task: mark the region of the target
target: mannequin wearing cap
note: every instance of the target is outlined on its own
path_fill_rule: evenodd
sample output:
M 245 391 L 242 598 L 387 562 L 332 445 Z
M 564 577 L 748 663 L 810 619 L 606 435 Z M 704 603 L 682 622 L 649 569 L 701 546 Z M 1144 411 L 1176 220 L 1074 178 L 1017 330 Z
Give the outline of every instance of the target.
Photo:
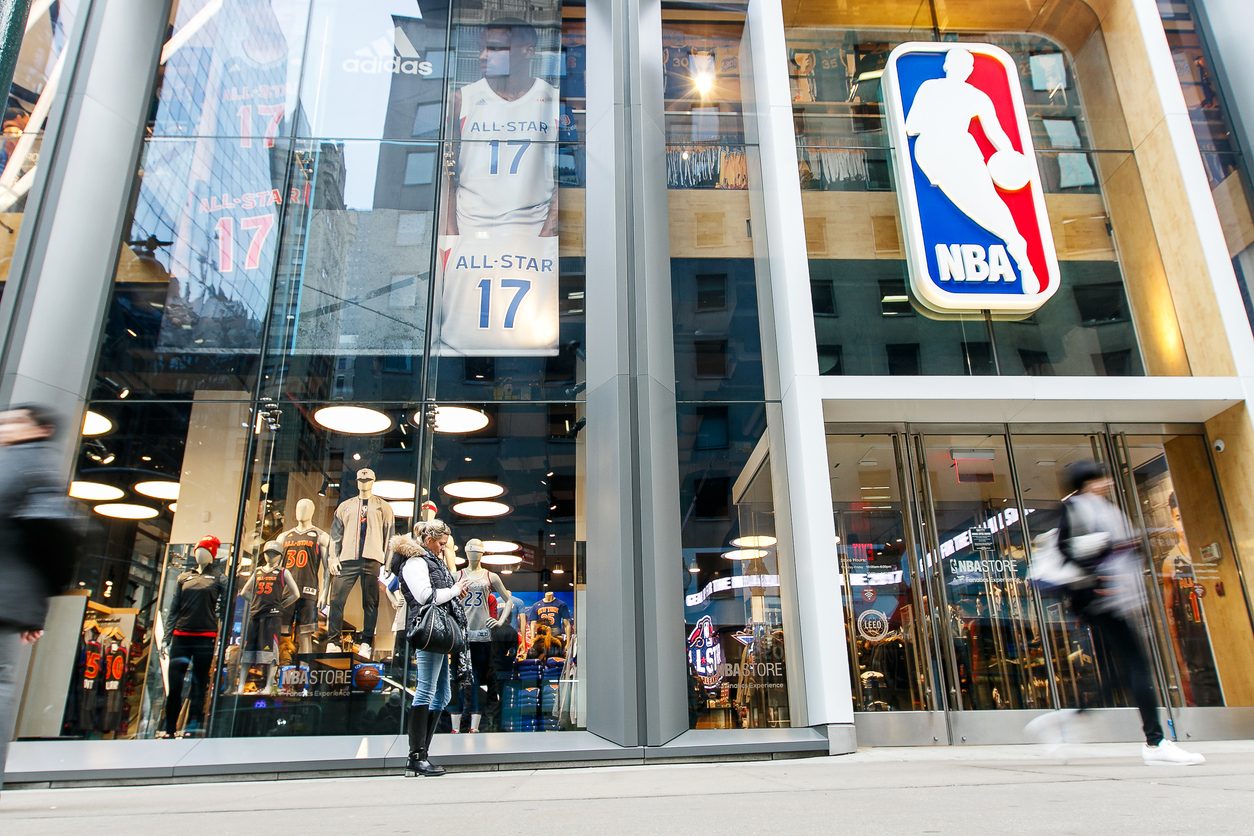
M 363 613 L 357 653 L 367 659 L 371 657 L 378 612 L 379 592 L 378 577 L 389 553 L 388 546 L 395 529 L 394 513 L 388 503 L 373 495 L 375 472 L 368 467 L 357 471 L 358 495 L 342 502 L 336 509 L 330 536 L 334 547 L 329 603 L 327 652 L 340 652 L 340 640 L 343 630 L 344 607 L 354 585 L 359 585 Z
M 247 604 L 242 646 L 239 693 L 249 693 L 247 688 L 251 662 L 265 666 L 264 686 L 258 689 L 268 693 L 276 690 L 275 683 L 279 658 L 279 639 L 283 613 L 301 597 L 291 572 L 284 568 L 283 546 L 278 540 L 271 540 L 263 546 L 261 562 L 255 569 L 241 593 Z
M 191 676 L 188 698 L 188 717 L 184 732 L 185 736 L 197 735 L 202 731 L 205 695 L 219 627 L 220 609 L 224 591 L 223 580 L 209 571 L 221 544 L 217 537 L 210 535 L 201 539 L 193 550 L 195 566 L 177 576 L 172 602 L 164 617 L 165 633 L 161 653 L 168 658 L 168 691 L 166 700 L 164 728 L 156 733 L 159 738 L 175 737 L 178 718 L 182 708 L 184 678 L 190 670 Z
M 295 504 L 296 525 L 277 537 L 283 547 L 284 567 L 293 575 L 300 597 L 295 606 L 289 611 L 285 610 L 283 624 L 284 632 L 294 631 L 297 638 L 297 651 L 305 655 L 313 651 L 312 636 L 317 627 L 318 610 L 326 604 L 331 584 L 331 569 L 335 555 L 335 547 L 330 535 L 312 524 L 316 504 L 310 499 L 302 498 Z
M 513 599 L 499 575 L 480 565 L 485 545 L 478 539 L 471 539 L 464 545 L 469 566 L 457 573 L 456 578 L 466 582 L 466 594 L 460 600 L 466 614 L 472 676 L 468 687 L 454 689 L 454 703 L 449 707 L 453 733 L 459 733 L 464 696 L 468 693 L 471 713 L 470 733 L 478 733 L 481 717 L 481 685 L 493 686 L 489 674 L 491 667 L 493 630 L 507 624 L 513 608 Z M 499 609 L 496 617 L 491 616 L 489 609 L 489 596 L 492 592 L 496 594 Z

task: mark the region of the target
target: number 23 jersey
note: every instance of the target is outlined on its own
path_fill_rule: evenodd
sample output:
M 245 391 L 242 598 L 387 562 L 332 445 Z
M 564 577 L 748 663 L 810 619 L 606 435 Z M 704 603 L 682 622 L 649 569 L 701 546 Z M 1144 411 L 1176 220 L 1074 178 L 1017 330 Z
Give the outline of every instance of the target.
M 464 235 L 473 230 L 493 230 L 504 225 L 519 225 L 537 234 L 546 220 L 555 191 L 555 174 L 558 134 L 559 94 L 557 88 L 538 78 L 526 94 L 515 100 L 504 99 L 493 90 L 485 78 L 461 88 L 459 120 L 460 142 L 457 163 L 457 207 L 458 231 Z

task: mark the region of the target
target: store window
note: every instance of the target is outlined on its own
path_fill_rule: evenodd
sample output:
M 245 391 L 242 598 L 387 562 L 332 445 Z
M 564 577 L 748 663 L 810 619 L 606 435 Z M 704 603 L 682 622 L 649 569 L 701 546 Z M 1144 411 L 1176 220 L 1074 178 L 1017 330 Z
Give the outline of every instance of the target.
M 80 448 L 74 494 L 93 510 L 93 544 L 79 574 L 84 648 L 121 658 L 120 687 L 68 695 L 63 733 L 94 737 L 330 735 L 398 732 L 417 674 L 403 639 L 404 603 L 389 568 L 393 539 L 436 514 L 455 532 L 447 563 L 474 581 L 468 600 L 473 680 L 454 694 L 442 730 L 547 731 L 583 728 L 588 710 L 578 671 L 578 638 L 584 629 L 584 371 L 583 10 L 553 4 L 520 10 L 504 2 L 415 6 L 380 0 L 358 3 L 179 0 L 173 11 L 96 371 L 90 419 Z
M 1106 310 L 1130 311 L 1121 267 L 1102 184 L 1129 156 L 1126 134 L 1110 126 L 1117 114 L 1088 114 L 1084 102 L 1111 79 L 1095 17 L 1082 3 L 1065 3 L 1089 29 L 1088 42 L 1080 41 L 1088 77 L 1079 75 L 1077 58 L 1048 32 L 1032 32 L 1042 24 L 1026 12 L 1006 16 L 1007 31 L 981 31 L 971 25 L 983 19 L 975 4 L 923 3 L 923 15 L 889 3 L 872 13 L 832 10 L 822 3 L 804 3 L 785 13 L 788 64 L 811 279 L 836 286 L 843 318 L 833 321 L 821 287 L 814 301 L 817 342 L 858 344 L 860 351 L 847 351 L 841 374 L 940 375 L 1144 375 L 1136 332 L 1129 314 L 1092 319 L 1093 287 L 1100 286 L 1109 298 L 1101 303 Z M 1061 267 L 1060 291 L 1033 316 L 1015 318 L 983 312 L 937 314 L 919 300 L 909 286 L 881 79 L 893 47 L 906 41 L 987 42 L 1004 49 L 1015 63 Z M 901 346 L 915 341 L 929 348 L 917 363 L 903 357 Z M 993 362 L 988 362 L 969 346 L 981 342 L 992 344 Z M 1127 363 L 1104 362 L 1100 355 L 1127 351 Z M 1166 363 L 1160 373 L 1181 373 Z M 1144 306 L 1141 316 L 1157 315 Z M 1012 20 L 1025 30 L 1013 31 Z
M 24 216 L 26 198 L 33 185 L 54 98 L 63 88 L 73 70 L 72 61 L 75 50 L 70 42 L 85 5 L 81 0 L 63 0 L 62 2 L 34 4 L 29 14 L 0 125 L 0 290 L 7 278 L 11 260 Z

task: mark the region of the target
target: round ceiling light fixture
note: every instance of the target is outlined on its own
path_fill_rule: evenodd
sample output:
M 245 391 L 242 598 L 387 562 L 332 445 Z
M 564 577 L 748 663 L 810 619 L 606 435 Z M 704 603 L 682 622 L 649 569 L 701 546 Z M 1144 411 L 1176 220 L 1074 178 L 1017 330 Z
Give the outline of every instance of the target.
M 454 512 L 463 516 L 474 517 L 496 517 L 510 513 L 512 509 L 504 503 L 492 501 L 480 501 L 476 500 L 457 503 L 451 507 Z
M 377 480 L 374 484 L 373 493 L 380 498 L 387 500 L 413 500 L 416 495 L 416 483 L 400 480 Z
M 93 501 L 104 502 L 121 499 L 126 493 L 122 490 L 113 486 L 97 482 L 76 480 L 70 483 L 68 494 L 71 498 Z
M 323 406 L 314 412 L 312 417 L 315 423 L 327 430 L 350 435 L 376 435 L 387 431 L 392 425 L 392 419 L 383 412 L 366 407 L 346 405 Z
M 740 561 L 752 560 L 766 556 L 768 552 L 762 549 L 737 549 L 723 553 L 722 557 L 729 560 Z
M 173 502 L 168 505 L 169 512 L 173 513 L 177 513 L 178 502 Z
M 178 482 L 167 480 L 149 480 L 136 483 L 133 487 L 136 492 L 155 499 L 170 501 L 179 499 L 180 486 Z
M 775 546 L 777 542 L 777 538 L 769 535 L 750 535 L 736 538 L 730 541 L 733 546 L 744 549 L 761 549 Z
M 114 427 L 113 421 L 101 414 L 88 409 L 84 416 L 81 434 L 86 437 L 94 437 L 104 435 L 111 431 Z
M 435 408 L 436 416 L 434 430 L 440 433 L 460 434 L 476 432 L 488 426 L 489 422 L 488 416 L 480 410 L 461 406 L 440 406 Z
M 394 513 L 395 517 L 406 519 L 412 519 L 415 512 L 415 504 L 413 500 L 392 500 L 388 502 Z
M 508 554 L 485 554 L 481 559 L 481 563 L 485 565 L 500 566 L 513 566 L 522 563 L 522 558 L 516 555 Z
M 483 549 L 485 554 L 499 554 L 517 551 L 521 547 L 518 543 L 507 541 L 488 540 L 483 542 Z
M 506 492 L 503 486 L 490 482 L 474 480 L 460 480 L 443 485 L 441 490 L 450 496 L 460 499 L 492 499 L 502 495 Z
M 94 506 L 93 511 L 103 516 L 117 519 L 130 520 L 138 520 L 149 519 L 158 516 L 159 512 L 155 509 L 148 506 L 126 503 L 108 503 Z

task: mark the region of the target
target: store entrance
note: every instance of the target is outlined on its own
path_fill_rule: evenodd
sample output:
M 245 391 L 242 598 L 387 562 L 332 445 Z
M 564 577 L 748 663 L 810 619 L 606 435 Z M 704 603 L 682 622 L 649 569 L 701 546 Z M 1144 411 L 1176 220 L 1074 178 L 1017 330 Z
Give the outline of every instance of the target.
M 1161 698 L 1177 735 L 1212 733 L 1224 724 L 1214 708 L 1254 705 L 1249 658 L 1254 646 L 1249 614 L 1201 428 L 1156 427 L 1154 434 L 1116 427 L 898 426 L 872 432 L 829 427 L 828 450 L 859 742 L 875 745 L 1007 742 L 1022 740 L 1022 727 L 1035 711 L 1082 706 L 1104 709 L 1088 725 L 1093 739 L 1136 739 L 1138 724 L 1125 693 L 1103 700 L 1103 681 L 1113 681 L 1103 650 L 1058 597 L 1038 594 L 1027 581 L 1033 538 L 1057 526 L 1064 491 L 1061 475 L 1070 462 L 1092 458 L 1106 463 L 1118 477 L 1117 501 L 1143 534 L 1144 599 L 1140 621 L 1153 661 Z

